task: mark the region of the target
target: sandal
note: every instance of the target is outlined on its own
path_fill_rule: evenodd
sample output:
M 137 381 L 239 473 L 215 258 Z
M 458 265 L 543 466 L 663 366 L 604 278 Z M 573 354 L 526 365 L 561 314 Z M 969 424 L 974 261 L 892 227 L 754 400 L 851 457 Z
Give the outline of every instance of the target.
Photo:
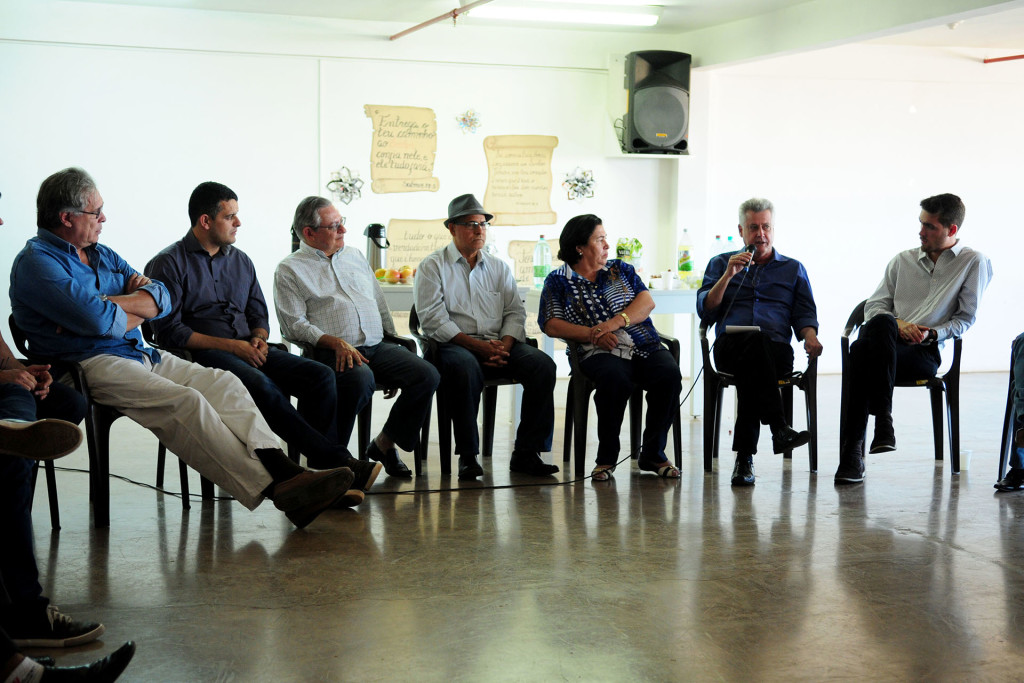
M 680 471 L 667 460 L 660 463 L 652 464 L 643 460 L 638 460 L 638 466 L 641 471 L 647 471 L 656 473 L 659 478 L 676 479 L 680 478 Z
M 592 481 L 608 481 L 615 469 L 615 466 L 603 465 L 596 465 L 591 474 Z

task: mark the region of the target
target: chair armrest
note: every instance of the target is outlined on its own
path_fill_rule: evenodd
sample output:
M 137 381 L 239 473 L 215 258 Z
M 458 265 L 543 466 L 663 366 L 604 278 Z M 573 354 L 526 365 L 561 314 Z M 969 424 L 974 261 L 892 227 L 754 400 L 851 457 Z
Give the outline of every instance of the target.
M 385 333 L 384 340 L 403 346 L 413 353 L 416 352 L 417 345 L 415 340 L 411 338 L 393 335 Z

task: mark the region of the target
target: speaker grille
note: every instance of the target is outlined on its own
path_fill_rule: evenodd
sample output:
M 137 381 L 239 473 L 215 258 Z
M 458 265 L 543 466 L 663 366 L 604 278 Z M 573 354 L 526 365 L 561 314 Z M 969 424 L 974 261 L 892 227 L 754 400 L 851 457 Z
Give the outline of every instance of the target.
M 663 148 L 673 148 L 686 136 L 688 119 L 689 95 L 687 91 L 678 87 L 662 85 L 637 90 L 634 95 L 633 123 L 637 136 L 647 145 Z

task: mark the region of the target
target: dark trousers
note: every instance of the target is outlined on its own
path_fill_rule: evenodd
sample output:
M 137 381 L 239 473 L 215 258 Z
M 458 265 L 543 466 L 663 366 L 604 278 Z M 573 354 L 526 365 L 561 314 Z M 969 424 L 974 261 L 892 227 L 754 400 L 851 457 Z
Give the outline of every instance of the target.
M 678 364 L 667 350 L 661 349 L 646 358 L 636 356 L 628 360 L 606 353 L 595 353 L 581 362 L 582 370 L 595 385 L 594 399 L 598 422 L 597 428 L 599 441 L 597 465 L 613 465 L 618 461 L 620 446 L 619 435 L 626 406 L 635 387 L 640 387 L 647 392 L 647 412 L 639 457 L 648 462 L 659 463 L 666 460 L 665 449 L 667 434 L 679 405 L 681 390 L 681 375 Z
M 10 456 L 0 456 L 0 627 L 16 622 L 19 614 L 46 608 L 48 601 L 42 594 L 35 557 L 31 513 L 33 460 Z M 0 385 L 0 419 L 14 419 L 28 421 L 45 418 L 56 418 L 79 424 L 83 418 L 86 410 L 86 400 L 70 387 L 57 383 L 52 384 L 49 394 L 44 400 L 37 400 L 29 391 L 18 385 L 8 383 Z
M 1014 386 L 1013 400 L 1014 416 L 1014 432 L 1020 429 L 1024 429 L 1024 334 L 1020 334 L 1013 342 L 1012 347 L 1011 363 Z M 1015 447 L 1011 449 L 1010 466 L 1016 468 L 1024 468 L 1024 455 Z
M 555 382 L 555 363 L 551 358 L 538 349 L 523 343 L 517 343 L 512 346 L 506 367 L 495 368 L 482 366 L 476 355 L 458 344 L 440 344 L 440 374 L 448 411 L 452 421 L 456 454 L 476 456 L 479 452 L 479 436 L 476 421 L 485 380 L 491 378 L 512 378 L 522 384 L 523 390 L 521 416 L 514 445 L 515 451 L 544 452 L 550 451 L 554 424 L 554 408 L 553 393 Z
M 849 362 L 843 376 L 844 424 L 840 426 L 845 439 L 864 439 L 869 414 L 886 416 L 891 414 L 893 389 L 896 384 L 934 376 L 941 362 L 941 356 L 937 344 L 906 344 L 899 340 L 897 321 L 892 315 L 879 315 L 862 325 L 857 338 L 850 346 Z
M 793 348 L 789 345 L 774 341 L 764 332 L 727 334 L 717 337 L 714 348 L 716 366 L 720 370 L 733 376 L 736 388 L 738 404 L 734 431 L 733 450 L 739 453 L 751 455 L 756 454 L 761 424 L 769 425 L 773 431 L 787 424 L 784 412 L 778 381 L 792 372 L 794 360 Z
M 230 352 L 217 350 L 198 350 L 192 352 L 193 360 L 203 366 L 227 370 L 240 379 L 274 433 L 305 454 L 311 467 L 321 469 L 342 466 L 350 456 L 346 446 L 348 439 L 340 440 L 336 426 L 338 407 L 335 373 L 329 368 L 311 359 L 300 357 L 278 348 L 270 347 L 265 363 L 258 369 Z M 291 403 L 291 396 L 298 398 L 298 410 Z
M 400 393 L 382 430 L 402 450 L 413 451 L 419 440 L 420 430 L 430 407 L 430 402 L 440 380 L 440 375 L 432 365 L 404 347 L 384 340 L 377 345 L 356 347 L 370 361 L 336 373 L 336 382 L 338 401 L 338 423 L 339 439 L 346 444 L 358 413 L 372 397 L 377 384 L 400 388 Z M 325 349 L 316 349 L 314 355 L 317 360 L 333 368 L 335 364 L 335 352 Z

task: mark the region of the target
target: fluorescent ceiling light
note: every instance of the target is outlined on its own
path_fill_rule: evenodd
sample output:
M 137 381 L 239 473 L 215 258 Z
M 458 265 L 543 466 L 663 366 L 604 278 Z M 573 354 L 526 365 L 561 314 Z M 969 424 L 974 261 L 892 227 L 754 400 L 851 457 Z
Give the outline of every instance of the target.
M 631 26 L 655 26 L 660 18 L 656 12 L 630 12 L 560 9 L 541 7 L 507 7 L 490 4 L 470 10 L 469 16 L 482 19 L 499 19 L 503 20 L 576 24 L 589 24 Z

